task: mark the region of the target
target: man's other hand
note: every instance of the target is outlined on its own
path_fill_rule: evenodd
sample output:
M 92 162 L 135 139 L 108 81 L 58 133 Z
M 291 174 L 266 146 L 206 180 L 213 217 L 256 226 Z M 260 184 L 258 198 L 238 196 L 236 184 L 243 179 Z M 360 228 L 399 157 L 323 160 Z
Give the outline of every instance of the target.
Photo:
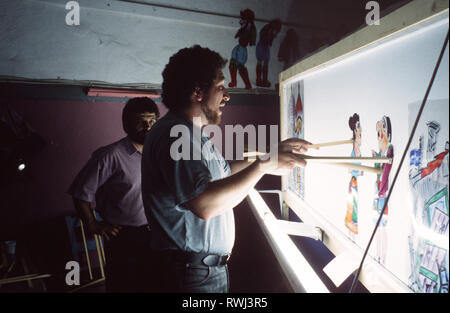
M 92 225 L 88 226 L 88 231 L 90 235 L 97 234 L 102 236 L 109 240 L 113 237 L 117 236 L 121 228 L 121 227 L 117 225 L 113 225 L 106 222 L 102 222 L 94 221 L 96 222 Z

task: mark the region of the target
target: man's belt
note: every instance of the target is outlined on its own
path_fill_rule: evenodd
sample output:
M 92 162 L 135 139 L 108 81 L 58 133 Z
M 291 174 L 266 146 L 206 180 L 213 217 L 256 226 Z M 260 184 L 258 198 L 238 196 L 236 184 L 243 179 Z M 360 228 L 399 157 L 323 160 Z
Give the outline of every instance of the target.
M 190 252 L 171 250 L 169 253 L 171 260 L 187 264 L 197 265 L 214 266 L 219 266 L 227 264 L 228 260 L 229 260 L 231 255 L 229 254 L 220 255 L 214 254 L 200 253 Z

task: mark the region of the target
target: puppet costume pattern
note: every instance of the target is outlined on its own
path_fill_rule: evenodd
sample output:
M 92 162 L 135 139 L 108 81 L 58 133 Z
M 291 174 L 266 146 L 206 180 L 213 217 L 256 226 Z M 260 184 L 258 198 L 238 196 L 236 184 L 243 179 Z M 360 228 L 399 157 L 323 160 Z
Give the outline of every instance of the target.
M 382 171 L 382 175 L 377 175 L 376 186 L 375 185 L 376 192 L 376 196 L 373 205 L 373 209 L 376 213 L 376 218 L 377 220 L 383 208 L 385 201 L 386 192 L 389 187 L 389 175 L 393 164 L 385 164 L 381 165 L 379 164 L 375 164 L 376 169 L 381 167 Z M 386 157 L 393 158 L 394 154 L 393 147 L 390 143 L 386 153 Z M 383 226 L 387 226 L 388 206 L 386 207 L 383 218 L 381 222 Z M 377 153 L 376 157 L 382 157 L 381 153 Z
M 347 208 L 346 214 L 344 222 L 346 227 L 354 234 L 358 234 L 358 185 L 357 178 L 359 175 L 359 170 L 353 170 L 348 189 Z M 350 157 L 356 157 L 355 151 L 353 149 Z

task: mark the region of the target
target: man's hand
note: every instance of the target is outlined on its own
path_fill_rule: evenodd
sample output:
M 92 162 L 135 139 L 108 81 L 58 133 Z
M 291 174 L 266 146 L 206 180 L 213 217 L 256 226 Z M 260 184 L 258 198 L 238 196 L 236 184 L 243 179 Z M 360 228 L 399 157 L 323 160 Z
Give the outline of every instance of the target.
M 260 161 L 260 169 L 264 171 L 265 173 L 275 175 L 286 175 L 290 173 L 295 166 L 302 167 L 306 167 L 306 161 L 300 155 L 308 150 L 308 146 L 312 143 L 301 139 L 295 138 L 290 138 L 281 142 L 275 147 L 271 149 L 276 149 L 275 156 L 273 152 L 265 156 L 269 159 Z
M 298 154 L 301 154 L 308 151 L 308 146 L 313 144 L 309 142 L 302 139 L 294 138 L 290 138 L 283 141 L 278 144 L 278 151 L 291 152 Z
M 220 215 L 236 206 L 247 196 L 250 189 L 254 187 L 259 180 L 267 173 L 278 175 L 283 175 L 288 173 L 296 166 L 304 167 L 307 163 L 302 158 L 302 153 L 307 151 L 307 147 L 310 143 L 300 139 L 292 138 L 279 143 L 271 149 L 272 153 L 266 157 L 262 157 L 234 174 L 218 180 L 212 181 L 205 190 L 194 198 L 182 204 L 183 207 L 189 209 L 198 217 L 205 220 Z
M 79 216 L 86 226 L 89 236 L 96 234 L 104 236 L 108 240 L 110 240 L 110 236 L 116 236 L 121 228 L 120 226 L 116 225 L 112 225 L 106 222 L 98 222 L 95 217 L 91 205 L 91 203 L 77 198 L 73 197 L 74 205 Z
M 121 228 L 120 226 L 116 225 L 112 225 L 106 222 L 101 222 L 95 221 L 95 222 L 87 226 L 87 229 L 90 235 L 97 234 L 102 236 L 109 240 L 113 237 L 110 236 L 117 236 Z

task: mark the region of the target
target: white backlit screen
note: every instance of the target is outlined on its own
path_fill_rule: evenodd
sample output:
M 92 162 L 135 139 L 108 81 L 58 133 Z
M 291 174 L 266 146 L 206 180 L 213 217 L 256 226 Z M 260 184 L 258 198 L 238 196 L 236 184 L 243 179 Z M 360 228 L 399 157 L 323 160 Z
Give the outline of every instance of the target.
M 296 170 L 290 175 L 285 188 L 292 191 L 335 226 L 358 246 L 365 249 L 405 148 L 420 105 L 423 99 L 449 27 L 448 15 L 443 18 L 427 22 L 399 33 L 330 64 L 288 80 L 283 84 L 284 114 L 284 136 L 291 137 L 295 135 L 314 143 L 352 139 L 352 143 L 312 150 L 308 154 L 321 156 L 374 157 L 393 157 L 393 166 L 359 163 L 369 166 L 381 166 L 382 174 L 311 162 L 303 172 Z M 409 151 L 401 170 L 383 219 L 368 254 L 415 292 L 444 292 L 448 290 L 449 250 L 449 155 L 449 51 L 448 44 Z

